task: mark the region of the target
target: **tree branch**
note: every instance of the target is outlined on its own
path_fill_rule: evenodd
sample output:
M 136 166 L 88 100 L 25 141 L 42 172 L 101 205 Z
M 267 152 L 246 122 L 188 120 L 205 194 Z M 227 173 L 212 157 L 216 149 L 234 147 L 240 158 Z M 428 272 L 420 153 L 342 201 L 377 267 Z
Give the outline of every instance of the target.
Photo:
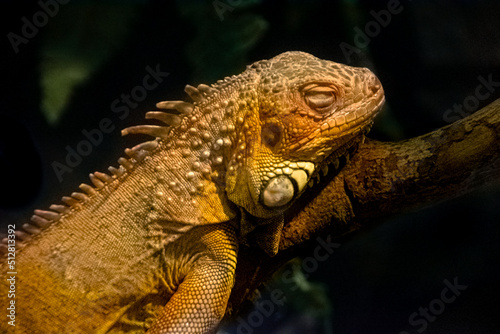
M 272 258 L 253 249 L 242 247 L 239 255 L 236 281 L 230 300 L 230 311 L 237 308 L 260 285 L 284 264 L 295 257 L 306 253 L 307 246 L 322 232 L 327 233 L 334 239 L 353 232 L 382 217 L 428 205 L 432 205 L 462 195 L 500 178 L 500 98 L 471 116 L 422 136 L 400 142 L 390 143 L 368 140 L 360 146 L 351 161 L 337 174 L 327 178 L 295 207 L 286 217 L 286 224 L 283 230 L 278 255 Z

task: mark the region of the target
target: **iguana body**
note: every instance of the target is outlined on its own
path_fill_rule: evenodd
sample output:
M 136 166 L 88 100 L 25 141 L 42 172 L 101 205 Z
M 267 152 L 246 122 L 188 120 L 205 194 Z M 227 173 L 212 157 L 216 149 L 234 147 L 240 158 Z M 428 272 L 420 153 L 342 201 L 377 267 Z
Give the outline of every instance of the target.
M 370 71 L 321 60 L 303 52 L 287 52 L 269 60 L 254 63 L 241 74 L 224 79 L 211 86 L 185 87 L 193 102 L 174 101 L 157 103 L 158 108 L 177 111 L 148 113 L 145 117 L 164 121 L 165 126 L 144 125 L 125 129 L 123 133 L 145 133 L 157 138 L 126 151 L 130 159 L 121 158 L 119 169 L 110 168 L 112 175 L 91 173 L 92 186 L 82 185 L 83 192 L 62 198 L 66 205 L 52 205 L 50 211 L 36 210 L 31 222 L 16 231 L 16 313 L 15 328 L 3 320 L 0 324 L 1 332 L 33 333 L 204 333 L 213 331 L 224 314 L 233 283 L 239 242 L 257 244 L 272 255 L 276 253 L 285 210 L 307 189 L 306 185 L 318 172 L 362 139 L 384 99 L 380 83 Z M 3 292 L 0 297 L 4 311 L 11 299 Z M 8 291 L 7 281 L 2 279 L 2 291 Z M 1 273 L 11 271 L 4 262 Z

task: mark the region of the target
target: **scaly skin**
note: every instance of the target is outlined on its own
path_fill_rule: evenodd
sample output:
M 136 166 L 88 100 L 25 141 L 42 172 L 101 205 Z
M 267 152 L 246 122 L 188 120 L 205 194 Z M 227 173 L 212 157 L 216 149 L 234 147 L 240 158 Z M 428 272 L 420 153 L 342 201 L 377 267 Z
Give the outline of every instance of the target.
M 16 284 L 15 299 L 7 299 L 8 283 L 2 278 L 1 304 L 4 311 L 11 300 L 16 300 L 15 333 L 208 333 L 213 331 L 224 314 L 233 283 L 239 243 L 257 245 L 272 255 L 276 253 L 283 221 L 283 214 L 306 189 L 319 170 L 336 165 L 337 158 L 363 139 L 384 99 L 382 88 L 377 78 L 367 69 L 351 67 L 320 59 L 301 52 L 288 52 L 271 59 L 254 63 L 241 74 L 224 79 L 211 86 L 185 87 L 194 102 L 173 101 L 157 103 L 160 109 L 176 109 L 177 112 L 149 112 L 146 117 L 160 120 L 171 126 L 142 125 L 125 129 L 123 134 L 144 133 L 157 138 L 126 151 L 130 159 L 121 158 L 119 169 L 110 169 L 112 175 L 98 173 L 90 174 L 93 186 L 81 185 L 83 192 L 62 198 L 66 205 L 52 205 L 50 211 L 36 210 L 31 222 L 16 231 Z M 0 324 L 1 332 L 14 332 L 4 319 Z M 2 250 L 10 253 L 8 240 L 4 238 Z M 12 271 L 6 263 L 2 263 L 1 273 Z

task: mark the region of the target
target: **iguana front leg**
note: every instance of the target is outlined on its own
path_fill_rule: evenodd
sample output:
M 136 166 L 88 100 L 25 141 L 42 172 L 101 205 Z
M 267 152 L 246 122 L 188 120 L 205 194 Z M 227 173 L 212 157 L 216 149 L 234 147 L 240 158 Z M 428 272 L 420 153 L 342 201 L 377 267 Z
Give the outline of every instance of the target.
M 228 222 L 219 224 L 202 226 L 195 229 L 193 237 L 188 239 L 189 254 L 183 254 L 189 261 L 184 269 L 186 273 L 176 291 L 166 305 L 161 314 L 147 333 L 152 334 L 179 333 L 209 333 L 215 330 L 224 314 L 231 290 L 234 284 L 234 278 L 238 246 L 234 225 Z

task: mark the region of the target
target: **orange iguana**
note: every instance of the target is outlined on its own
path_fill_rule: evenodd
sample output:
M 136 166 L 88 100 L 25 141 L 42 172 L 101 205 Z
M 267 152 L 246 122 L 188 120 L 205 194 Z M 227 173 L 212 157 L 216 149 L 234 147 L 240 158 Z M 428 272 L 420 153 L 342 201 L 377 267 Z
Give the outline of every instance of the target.
M 286 52 L 271 59 L 255 62 L 239 75 L 225 78 L 212 85 L 186 86 L 185 90 L 194 102 L 175 101 L 161 102 L 156 106 L 167 111 L 147 112 L 146 118 L 161 121 L 166 125 L 140 125 L 124 129 L 122 134 L 147 134 L 156 138 L 124 151 L 130 158 L 119 158 L 119 168 L 110 167 L 110 175 L 97 172 L 89 175 L 93 185 L 81 184 L 82 192 L 63 198 L 64 205 L 52 205 L 49 211 L 36 210 L 31 220 L 2 241 L 2 250 L 11 259 L 1 264 L 2 275 L 0 300 L 3 313 L 14 302 L 16 319 L 9 324 L 4 315 L 0 325 L 0 332 L 17 333 L 208 333 L 214 331 L 223 315 L 233 284 L 239 242 L 260 247 L 273 256 L 277 251 L 284 213 L 304 191 L 319 171 L 338 167 L 338 158 L 364 138 L 384 100 L 383 90 L 379 81 L 371 71 L 322 60 L 304 52 Z M 15 283 L 15 297 L 6 297 L 11 283 Z

